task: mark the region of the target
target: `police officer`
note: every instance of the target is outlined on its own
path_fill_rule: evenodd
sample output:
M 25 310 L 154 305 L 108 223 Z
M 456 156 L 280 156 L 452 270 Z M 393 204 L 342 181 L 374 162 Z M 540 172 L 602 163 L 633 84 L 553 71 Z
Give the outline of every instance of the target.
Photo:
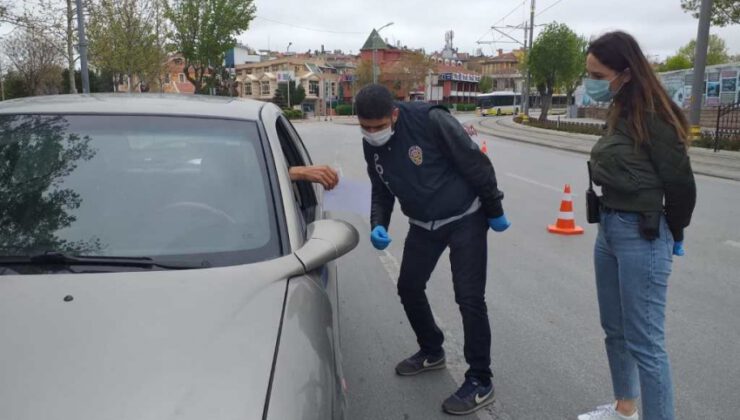
M 410 228 L 405 243 L 398 286 L 398 293 L 420 348 L 418 352 L 402 361 L 395 367 L 398 375 L 409 376 L 432 370 L 445 368 L 445 354 L 443 350 L 443 334 L 436 324 L 425 293 L 426 284 L 442 252 L 449 247 L 455 298 L 462 315 L 465 336 L 464 355 L 469 367 L 463 385 L 443 403 L 443 409 L 450 414 L 469 414 L 494 401 L 490 355 L 491 336 L 485 297 L 488 228 L 501 233 L 510 226 L 501 204 L 503 193 L 498 189 L 494 169 L 490 161 L 470 138 L 461 124 L 444 108 L 424 103 L 396 103 L 388 89 L 377 83 L 364 87 L 356 96 L 356 107 L 363 137 L 364 156 L 372 186 L 371 221 L 371 243 L 379 250 L 385 249 L 391 242 L 388 230 L 395 199 L 399 200 L 403 213 L 409 218 Z

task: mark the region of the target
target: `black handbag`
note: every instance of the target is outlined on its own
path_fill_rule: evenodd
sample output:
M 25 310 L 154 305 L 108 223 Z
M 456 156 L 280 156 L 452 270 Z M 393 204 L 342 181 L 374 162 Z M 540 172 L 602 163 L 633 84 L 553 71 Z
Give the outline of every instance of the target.
M 597 194 L 593 187 L 592 173 L 590 161 L 587 162 L 589 178 L 589 187 L 586 192 L 586 199 L 587 219 L 588 223 L 595 224 L 600 222 L 600 198 Z

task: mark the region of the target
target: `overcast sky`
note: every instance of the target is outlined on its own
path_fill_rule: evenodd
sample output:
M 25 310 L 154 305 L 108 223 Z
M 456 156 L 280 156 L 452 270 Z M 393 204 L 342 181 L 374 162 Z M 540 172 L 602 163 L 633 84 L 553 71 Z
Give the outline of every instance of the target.
M 444 48 L 445 32 L 452 29 L 455 33 L 454 45 L 461 52 L 473 53 L 481 47 L 487 55 L 499 48 L 510 50 L 516 45 L 502 42 L 507 39 L 489 29 L 494 25 L 519 25 L 528 17 L 530 0 L 374 0 L 370 1 L 334 0 L 256 0 L 257 16 L 248 31 L 240 36 L 240 41 L 254 48 L 284 51 L 291 41 L 290 51 L 304 52 L 321 48 L 322 43 L 327 50 L 341 49 L 347 52 L 357 53 L 372 29 L 391 22 L 395 24 L 382 30 L 381 35 L 393 44 L 397 41 L 411 48 L 425 48 L 428 53 Z M 589 38 L 614 29 L 624 30 L 635 35 L 647 55 L 656 55 L 663 59 L 696 37 L 698 21 L 681 9 L 679 0 L 537 0 L 536 24 L 555 22 L 567 24 L 577 33 Z M 724 38 L 731 54 L 740 54 L 740 24 L 725 28 L 712 28 L 711 32 Z M 523 30 L 511 30 L 511 34 L 521 41 Z M 497 41 L 496 44 L 477 44 L 478 41 Z

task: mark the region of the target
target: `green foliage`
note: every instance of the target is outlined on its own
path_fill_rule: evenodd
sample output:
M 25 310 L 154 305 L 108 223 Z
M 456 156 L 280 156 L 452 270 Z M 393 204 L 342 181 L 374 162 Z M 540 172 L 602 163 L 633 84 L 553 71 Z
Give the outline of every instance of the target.
M 302 119 L 304 115 L 302 111 L 301 110 L 293 109 L 283 109 L 283 113 L 286 117 L 287 118 L 292 120 L 295 119 Z
M 468 104 L 462 103 L 460 104 L 456 104 L 455 106 L 457 111 L 464 112 L 476 111 L 477 105 L 475 104 Z
M 91 16 L 88 26 L 89 40 L 90 63 L 96 67 L 117 74 L 126 75 L 133 79 L 137 77 L 138 81 L 147 83 L 158 78 L 164 64 L 164 52 L 157 37 L 155 13 L 159 12 L 148 2 L 137 0 L 108 0 L 93 5 L 89 8 Z M 159 6 L 158 2 L 153 6 Z
M 712 25 L 722 27 L 740 23 L 740 3 L 736 0 L 714 0 L 711 21 Z M 688 12 L 698 19 L 702 0 L 681 0 L 681 5 L 685 12 Z
M 712 133 L 702 132 L 700 139 L 692 141 L 692 146 L 704 148 L 709 148 L 713 149 L 717 141 L 716 137 Z M 740 151 L 740 136 L 736 136 L 733 138 L 720 138 L 717 145 L 719 150 Z
M 535 119 L 529 119 L 529 121 L 526 125 L 534 127 L 559 131 L 573 133 L 596 135 L 600 136 L 605 134 L 606 130 L 603 124 L 584 123 L 574 122 L 561 122 L 549 120 L 544 121 Z M 517 116 L 513 120 L 518 123 L 523 124 L 521 116 Z
M 302 85 L 296 86 L 295 81 L 290 81 L 290 107 L 301 104 L 305 99 L 306 93 Z M 272 102 L 283 108 L 288 108 L 288 83 L 279 83 L 278 88 L 275 93 Z
M 5 99 L 12 99 L 25 97 L 32 96 L 32 94 L 27 88 L 24 80 L 22 76 L 18 73 L 14 71 L 10 71 L 4 75 L 4 87 Z
M 691 60 L 685 56 L 680 54 L 679 54 L 666 58 L 665 63 L 660 66 L 659 70 L 663 72 L 672 71 L 676 70 L 689 69 L 693 67 L 693 64 Z
M 225 54 L 237 44 L 236 36 L 248 29 L 251 22 L 255 16 L 256 9 L 252 0 L 174 0 L 172 5 L 167 7 L 166 15 L 170 20 L 174 28 L 172 50 L 181 53 L 185 60 L 185 68 L 194 70 L 192 75 L 186 70 L 185 75 L 196 88 L 196 92 L 200 93 L 221 82 L 218 76 L 223 65 Z
M 723 64 L 729 62 L 730 58 L 725 41 L 717 35 L 710 34 L 706 65 L 710 65 Z M 693 64 L 695 60 L 696 40 L 692 39 L 688 44 L 679 49 L 676 55 L 680 55 L 685 57 Z
M 338 115 L 345 116 L 352 115 L 353 113 L 353 108 L 351 104 L 341 104 L 336 106 L 336 112 Z
M 574 32 L 565 24 L 552 23 L 545 28 L 536 39 L 527 60 L 527 66 L 531 72 L 534 85 L 538 88 L 543 99 L 543 105 L 540 119 L 546 121 L 552 96 L 556 89 L 575 89 L 576 80 L 581 78 L 584 71 L 584 61 L 585 41 Z
M 479 88 L 480 92 L 485 93 L 489 93 L 492 91 L 493 87 L 493 79 L 489 76 L 482 76 L 481 80 L 479 84 Z

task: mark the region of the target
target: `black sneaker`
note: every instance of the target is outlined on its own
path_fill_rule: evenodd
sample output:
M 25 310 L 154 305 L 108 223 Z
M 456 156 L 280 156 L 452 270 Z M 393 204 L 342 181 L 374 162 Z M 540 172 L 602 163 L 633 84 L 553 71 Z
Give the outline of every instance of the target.
M 464 384 L 452 395 L 444 401 L 442 408 L 446 413 L 456 415 L 464 415 L 472 413 L 494 402 L 494 388 L 492 383 L 486 386 L 483 385 L 479 379 L 473 378 L 466 378 Z
M 446 360 L 443 352 L 438 356 L 430 355 L 422 351 L 420 351 L 399 363 L 396 367 L 396 374 L 403 376 L 412 376 L 426 371 L 442 369 L 446 368 Z

